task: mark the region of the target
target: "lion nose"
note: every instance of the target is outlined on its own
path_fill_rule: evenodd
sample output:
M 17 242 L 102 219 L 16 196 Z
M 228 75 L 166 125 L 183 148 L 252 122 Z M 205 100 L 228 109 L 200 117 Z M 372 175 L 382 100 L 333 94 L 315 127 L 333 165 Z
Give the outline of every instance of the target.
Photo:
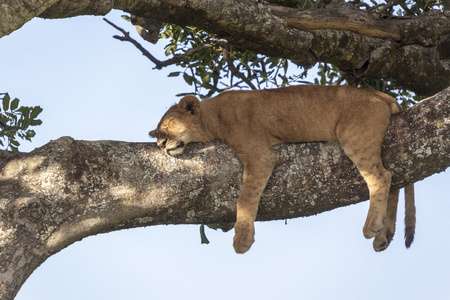
M 166 137 L 165 139 L 160 139 L 157 141 L 157 145 L 162 149 L 165 149 L 167 141 Z

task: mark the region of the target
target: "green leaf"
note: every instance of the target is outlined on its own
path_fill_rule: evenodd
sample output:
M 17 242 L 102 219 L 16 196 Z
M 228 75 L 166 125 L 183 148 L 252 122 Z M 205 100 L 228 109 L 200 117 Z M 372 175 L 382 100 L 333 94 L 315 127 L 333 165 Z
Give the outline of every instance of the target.
M 125 20 L 130 22 L 131 21 L 131 17 L 128 15 L 122 15 L 121 17 Z
M 10 107 L 12 111 L 17 109 L 19 103 L 19 99 L 15 98 L 11 103 L 11 107 Z
M 24 130 L 25 130 L 29 127 L 32 120 L 28 118 L 26 118 L 21 125 L 21 129 Z
M 220 229 L 220 226 L 217 224 L 207 224 L 207 227 L 214 230 Z
M 175 95 L 176 97 L 180 97 L 192 95 L 196 95 L 195 94 L 191 92 L 189 93 L 180 93 Z
M 31 118 L 34 119 L 44 110 L 41 107 L 37 106 L 35 107 L 34 107 L 30 115 Z
M 3 99 L 3 110 L 6 111 L 9 109 L 10 97 L 8 93 L 6 94 L 5 95 Z
M 203 83 L 208 83 L 210 82 L 211 74 L 212 73 L 206 73 L 203 77 L 202 75 L 202 79 Z
M 183 76 L 184 79 L 187 84 L 192 85 L 194 78 L 190 76 L 186 73 L 184 73 Z
M 177 50 L 177 46 L 176 44 L 172 44 L 168 46 L 167 47 L 165 51 L 165 55 L 167 56 L 171 56 L 170 55 Z
M 172 72 L 167 76 L 170 77 L 175 77 L 179 76 L 181 72 Z
M 28 116 L 30 112 L 30 108 L 25 106 L 21 106 L 18 110 L 23 116 L 28 117 Z
M 201 243 L 202 244 L 208 244 L 210 243 L 205 234 L 205 226 L 202 224 L 200 227 Z
M 18 126 L 4 126 L 6 127 L 2 130 L 2 134 L 4 135 L 8 135 L 12 133 L 15 135 L 15 133 L 21 128 Z
M 8 122 L 8 118 L 5 116 L 1 114 L 0 115 L 0 130 L 1 128 L 6 126 Z
M 42 121 L 40 120 L 31 120 L 30 125 L 33 126 L 37 126 L 42 124 Z

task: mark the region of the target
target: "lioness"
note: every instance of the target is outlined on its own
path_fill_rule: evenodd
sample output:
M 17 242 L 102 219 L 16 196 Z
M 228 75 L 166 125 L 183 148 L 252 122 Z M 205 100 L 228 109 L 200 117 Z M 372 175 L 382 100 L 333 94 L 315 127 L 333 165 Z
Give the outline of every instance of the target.
M 381 251 L 387 248 L 394 234 L 399 190 L 390 191 L 391 175 L 383 166 L 381 158 L 381 144 L 392 114 L 402 111 L 395 99 L 383 93 L 346 86 L 314 86 L 302 85 L 268 90 L 246 91 L 229 91 L 201 102 L 195 96 L 186 96 L 168 110 L 159 123 L 157 128 L 148 134 L 157 138 L 157 145 L 168 154 L 173 156 L 181 154 L 188 143 L 195 142 L 205 143 L 218 139 L 226 143 L 236 154 L 244 165 L 243 185 L 237 203 L 237 219 L 235 225 L 234 248 L 237 253 L 246 253 L 254 242 L 254 224 L 261 195 L 277 161 L 277 156 L 271 151 L 271 146 L 280 143 L 287 143 L 325 141 L 339 141 L 346 154 L 354 163 L 367 184 L 370 192 L 370 209 L 362 232 L 366 238 L 375 238 L 373 245 L 375 251 Z M 414 200 L 411 184 L 407 189 L 407 204 L 405 236 L 407 248 L 411 245 L 414 235 L 415 219 Z

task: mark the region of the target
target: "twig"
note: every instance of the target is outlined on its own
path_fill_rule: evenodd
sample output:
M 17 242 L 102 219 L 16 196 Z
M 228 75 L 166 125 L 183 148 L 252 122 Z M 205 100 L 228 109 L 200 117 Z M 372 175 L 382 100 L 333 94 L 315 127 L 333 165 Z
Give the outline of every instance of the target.
M 223 56 L 225 59 L 232 74 L 233 75 L 243 80 L 251 89 L 255 90 L 257 89 L 248 78 L 244 75 L 237 69 L 236 68 L 233 63 L 233 60 L 230 58 L 226 49 L 224 49 L 223 52 Z
M 255 90 L 257 89 L 251 81 L 234 66 L 233 61 L 229 56 L 227 50 L 228 41 L 220 39 L 213 40 L 213 44 L 205 44 L 196 48 L 193 48 L 186 51 L 185 54 L 176 54 L 171 58 L 165 61 L 161 61 L 156 58 L 148 51 L 138 42 L 132 38 L 131 38 L 130 34 L 120 27 L 105 18 L 102 19 L 106 22 L 119 31 L 124 35 L 122 36 L 115 35 L 112 37 L 121 41 L 127 41 L 131 43 L 142 52 L 142 54 L 150 60 L 155 64 L 155 69 L 161 69 L 164 67 L 175 64 L 181 61 L 186 57 L 192 56 L 196 53 L 207 50 L 210 51 L 221 51 L 224 57 L 233 76 L 235 76 L 239 78 L 248 85 L 251 89 Z M 224 48 L 215 49 L 218 45 Z
M 112 37 L 121 41 L 127 41 L 131 43 L 142 52 L 143 55 L 145 56 L 154 63 L 155 63 L 157 69 L 161 69 L 162 67 L 157 68 L 161 63 L 161 62 L 148 52 L 142 45 L 132 38 L 130 37 L 129 32 L 127 32 L 123 29 L 111 22 L 105 18 L 103 18 L 103 20 L 119 31 L 124 35 L 123 37 L 115 35 Z
M 175 64 L 181 61 L 185 58 L 193 55 L 198 52 L 206 50 L 222 51 L 222 49 L 214 49 L 214 45 L 208 44 L 203 45 L 196 48 L 190 49 L 184 54 L 174 54 L 172 58 L 164 61 L 161 61 L 156 58 L 148 51 L 138 42 L 131 37 L 130 34 L 120 27 L 105 18 L 103 18 L 106 22 L 119 31 L 124 35 L 122 36 L 115 35 L 112 37 L 121 41 L 127 41 L 131 43 L 142 52 L 142 54 L 150 60 L 155 64 L 155 69 L 161 69 L 164 67 Z M 218 44 L 218 45 L 228 43 L 224 40 L 218 40 L 214 42 Z

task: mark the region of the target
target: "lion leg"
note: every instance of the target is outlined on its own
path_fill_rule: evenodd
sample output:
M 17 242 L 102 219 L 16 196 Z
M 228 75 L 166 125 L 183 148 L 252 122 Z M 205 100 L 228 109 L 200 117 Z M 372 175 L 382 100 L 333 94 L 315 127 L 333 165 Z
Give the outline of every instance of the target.
M 363 230 L 364 238 L 374 238 L 383 227 L 384 219 L 386 215 L 388 198 L 391 182 L 391 174 L 383 166 L 381 158 L 381 141 L 367 139 L 363 139 L 364 143 L 360 141 L 356 142 L 353 140 L 347 141 L 341 138 L 340 142 L 347 156 L 351 159 L 366 182 L 369 190 L 370 198 L 370 205 L 369 210 Z
M 277 160 L 276 155 L 271 152 L 267 154 L 255 156 L 251 155 L 238 155 L 244 165 L 244 171 L 243 182 L 240 195 L 237 201 L 237 217 L 235 225 L 235 234 L 233 242 L 234 249 L 238 253 L 244 253 L 248 251 L 254 242 L 254 236 L 255 232 L 254 227 L 254 223 L 257 213 L 259 201 L 262 193 L 272 172 Z
M 375 237 L 373 244 L 373 247 L 376 252 L 384 251 L 389 245 L 392 240 L 395 233 L 395 229 L 397 213 L 398 202 L 399 194 L 399 190 L 392 190 L 389 194 L 387 205 L 386 219 L 384 219 L 383 227 L 378 233 Z
M 369 210 L 363 230 L 364 237 L 368 239 L 375 237 L 383 227 L 383 223 L 386 215 L 389 190 L 391 183 L 391 175 L 382 165 L 380 157 L 379 162 L 367 165 L 357 162 L 356 165 L 361 174 L 368 186 L 370 197 L 370 203 Z
M 369 210 L 363 230 L 363 233 L 366 238 L 374 238 L 383 227 L 383 223 L 386 215 L 388 198 L 391 182 L 391 174 L 383 166 L 381 156 L 381 146 L 385 131 L 389 123 L 390 116 L 389 112 L 380 111 L 378 114 L 375 110 L 369 119 L 359 120 L 359 122 L 348 122 L 340 124 L 336 127 L 336 132 L 338 139 L 346 154 L 353 162 L 366 182 L 369 190 L 370 198 L 370 205 Z

